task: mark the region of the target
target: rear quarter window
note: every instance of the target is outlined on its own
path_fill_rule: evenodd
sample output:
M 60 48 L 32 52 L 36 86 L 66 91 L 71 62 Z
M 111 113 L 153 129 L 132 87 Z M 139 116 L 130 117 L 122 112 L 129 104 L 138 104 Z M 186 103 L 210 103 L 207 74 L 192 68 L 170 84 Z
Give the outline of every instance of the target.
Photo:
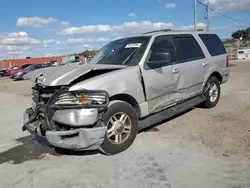
M 227 54 L 226 50 L 223 44 L 219 38 L 216 34 L 199 34 L 199 36 L 205 45 L 209 52 L 211 56 L 216 56 L 220 55 Z

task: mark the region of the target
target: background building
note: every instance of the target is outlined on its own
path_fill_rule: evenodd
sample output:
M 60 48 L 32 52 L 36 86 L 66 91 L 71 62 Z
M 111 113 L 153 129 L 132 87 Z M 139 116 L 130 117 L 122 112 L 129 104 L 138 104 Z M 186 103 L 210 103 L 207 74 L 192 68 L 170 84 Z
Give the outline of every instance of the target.
M 43 57 L 33 58 L 27 57 L 24 59 L 14 59 L 4 60 L 0 61 L 0 69 L 7 69 L 14 66 L 19 66 L 25 64 L 36 64 L 43 63 L 51 61 L 57 61 L 59 65 L 60 64 L 63 62 L 71 60 L 79 59 L 80 60 L 84 63 L 86 63 L 86 58 L 83 56 L 79 56 L 70 55 L 66 56 L 61 56 L 47 57 Z
M 44 57 L 32 58 L 28 57 L 24 59 L 14 59 L 4 60 L 0 61 L 0 68 L 3 69 L 7 69 L 13 66 L 19 66 L 25 64 L 35 64 L 42 63 L 55 60 L 56 61 L 60 64 L 62 61 L 62 60 L 61 56 L 56 56 L 52 57 Z

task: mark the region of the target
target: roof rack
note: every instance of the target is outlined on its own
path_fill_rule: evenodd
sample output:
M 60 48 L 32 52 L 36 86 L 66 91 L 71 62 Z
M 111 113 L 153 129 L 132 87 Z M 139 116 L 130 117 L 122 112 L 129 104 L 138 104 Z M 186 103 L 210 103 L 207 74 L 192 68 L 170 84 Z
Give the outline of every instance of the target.
M 156 30 L 144 33 L 142 34 L 148 34 L 158 32 L 168 32 L 173 30 L 169 29 L 163 29 L 161 30 Z
M 142 34 L 147 34 L 159 32 L 189 32 L 187 31 L 191 32 L 194 32 L 194 30 L 177 30 L 167 29 L 163 29 L 161 30 L 156 30 L 144 33 Z M 199 29 L 195 30 L 199 32 L 203 31 L 205 30 Z

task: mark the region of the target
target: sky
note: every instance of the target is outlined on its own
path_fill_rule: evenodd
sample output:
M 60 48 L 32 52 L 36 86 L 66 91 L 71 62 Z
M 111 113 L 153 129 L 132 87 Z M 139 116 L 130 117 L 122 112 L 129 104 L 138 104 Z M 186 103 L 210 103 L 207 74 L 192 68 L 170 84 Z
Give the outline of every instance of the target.
M 1 11 L 0 22 L 0 59 L 22 58 L 27 56 L 32 57 L 63 55 L 71 53 L 77 53 L 92 49 L 98 49 L 112 40 L 124 37 L 137 35 L 147 31 L 162 29 L 193 29 L 193 0 L 104 0 L 19 0 L 0 0 Z M 222 38 L 226 38 L 230 37 L 233 31 L 250 27 L 250 0 L 209 0 L 209 4 L 212 9 L 233 19 L 228 18 L 212 11 L 209 12 L 210 22 L 210 30 L 217 33 Z M 197 6 L 197 24 L 198 28 L 206 29 L 205 12 L 205 7 L 198 3 Z M 205 0 L 200 0 L 200 2 L 205 2 Z

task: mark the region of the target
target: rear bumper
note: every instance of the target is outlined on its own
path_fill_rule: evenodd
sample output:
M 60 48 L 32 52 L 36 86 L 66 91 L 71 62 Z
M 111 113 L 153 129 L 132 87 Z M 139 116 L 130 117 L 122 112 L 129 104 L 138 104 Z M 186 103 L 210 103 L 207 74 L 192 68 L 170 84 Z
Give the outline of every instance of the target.
M 229 78 L 229 74 L 222 76 L 222 80 L 221 84 L 223 84 L 227 82 L 228 82 Z
M 222 80 L 221 84 L 223 84 L 227 82 L 228 82 L 230 74 L 229 68 L 225 68 L 221 70 L 220 73 L 222 77 Z
M 27 130 L 31 134 L 37 138 L 37 140 L 43 140 L 43 143 L 47 143 L 46 145 L 54 147 L 57 147 L 66 149 L 82 151 L 83 150 L 95 150 L 99 149 L 101 144 L 103 143 L 105 134 L 106 132 L 106 128 L 103 123 L 99 120 L 93 128 L 78 128 L 65 131 L 60 131 L 48 130 L 45 132 L 43 132 L 42 123 L 43 125 L 44 121 L 42 118 L 35 118 L 35 112 L 31 109 L 33 108 L 28 108 L 24 113 L 24 120 L 23 131 Z

